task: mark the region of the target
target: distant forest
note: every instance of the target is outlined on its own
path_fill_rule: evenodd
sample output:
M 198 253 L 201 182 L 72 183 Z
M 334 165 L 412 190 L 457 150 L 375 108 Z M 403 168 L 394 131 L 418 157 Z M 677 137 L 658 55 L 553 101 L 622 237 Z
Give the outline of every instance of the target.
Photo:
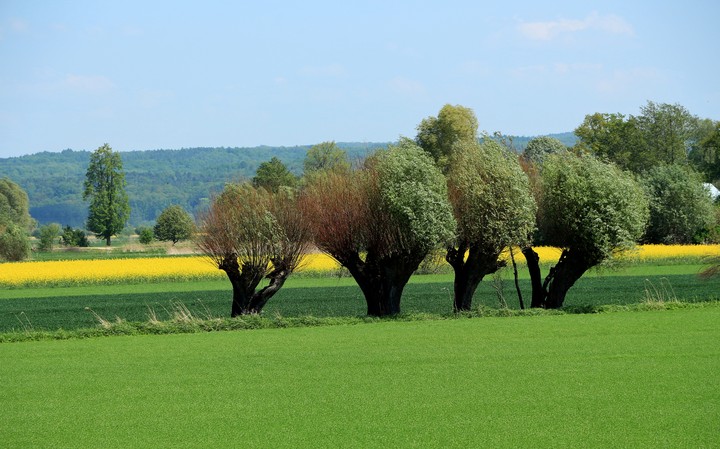
M 206 207 L 213 193 L 219 193 L 226 183 L 252 178 L 259 164 L 276 156 L 297 176 L 302 174 L 303 160 L 311 145 L 290 147 L 216 148 L 191 148 L 176 150 L 157 150 L 121 152 L 131 209 L 130 226 L 151 225 L 163 209 L 172 204 L 177 204 L 194 214 Z M 74 151 L 69 149 L 58 153 L 44 152 L 26 156 L 10 158 L 0 158 L 0 177 L 8 177 L 22 187 L 29 196 L 31 216 L 40 224 L 55 223 L 84 228 L 89 205 L 81 199 L 85 175 L 91 151 Z M 388 143 L 345 143 L 337 142 L 338 146 L 346 151 L 350 160 L 360 160 L 370 153 L 380 148 L 386 147 Z M 522 151 L 532 137 L 512 136 L 512 145 L 516 151 Z M 550 134 L 570 147 L 578 140 L 573 133 Z

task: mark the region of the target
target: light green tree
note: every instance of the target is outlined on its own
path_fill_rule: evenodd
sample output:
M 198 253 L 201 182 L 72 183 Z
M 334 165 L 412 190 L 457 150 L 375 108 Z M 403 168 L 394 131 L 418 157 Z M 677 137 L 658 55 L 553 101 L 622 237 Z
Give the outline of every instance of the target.
M 201 218 L 196 242 L 199 248 L 217 268 L 225 272 L 232 286 L 233 296 L 230 316 L 260 313 L 266 304 L 282 286 L 298 265 L 309 244 L 310 236 L 306 218 L 297 206 L 296 197 L 289 190 L 281 190 L 277 193 L 247 184 L 229 184 L 218 197 L 214 199 L 208 210 Z M 257 288 L 263 279 L 268 279 L 267 285 Z
M 272 157 L 270 161 L 261 163 L 256 171 L 256 175 L 252 180 L 253 187 L 261 187 L 271 192 L 276 193 L 283 187 L 296 188 L 298 180 L 296 176 L 290 172 L 278 157 Z
M 418 267 L 430 250 L 453 239 L 455 223 L 447 196 L 445 179 L 430 157 L 410 140 L 401 138 L 400 143 L 370 157 L 361 169 L 345 174 L 332 173 L 312 180 L 303 192 L 303 211 L 310 221 L 314 242 L 317 247 L 333 257 L 349 270 L 365 297 L 368 315 L 376 316 L 399 314 L 402 292 L 411 275 Z
M 336 171 L 347 172 L 350 168 L 350 164 L 348 161 L 346 152 L 337 146 L 335 142 L 329 141 L 312 146 L 308 151 L 304 163 L 304 172 L 305 176 L 310 176 L 315 173 L 319 172 Z
M 546 156 L 550 154 L 561 153 L 567 151 L 567 147 L 562 142 L 555 138 L 547 136 L 542 136 L 531 139 L 523 152 L 523 156 L 526 160 L 535 164 L 542 164 Z
M 126 182 L 120 155 L 112 150 L 108 144 L 104 144 L 91 154 L 90 162 L 87 171 L 83 195 L 83 199 L 90 201 L 87 229 L 95 233 L 97 237 L 105 239 L 107 247 L 111 245 L 111 237 L 123 229 L 130 215 L 130 209 L 128 197 L 125 191 Z
M 0 258 L 12 261 L 18 261 L 26 258 L 29 253 L 30 247 L 28 237 L 28 233 L 34 222 L 29 214 L 29 202 L 27 194 L 19 185 L 7 178 L 0 178 Z
M 418 126 L 415 141 L 419 146 L 431 155 L 442 170 L 446 169 L 449 158 L 455 145 L 460 142 L 475 143 L 478 139 L 478 121 L 472 109 L 457 105 L 446 104 L 441 109 L 436 117 L 428 117 L 422 120 Z
M 457 223 L 457 236 L 453 246 L 448 247 L 446 259 L 455 271 L 454 288 L 454 311 L 470 311 L 474 293 L 485 275 L 494 273 L 506 263 L 499 260 L 502 250 L 511 245 L 526 245 L 535 227 L 535 202 L 531 194 L 528 177 L 521 169 L 516 156 L 511 154 L 495 141 L 487 140 L 482 144 L 475 142 L 461 142 L 454 147 L 447 175 L 449 196 Z
M 194 230 L 194 221 L 190 214 L 184 210 L 180 205 L 171 205 L 161 212 L 153 229 L 154 237 L 161 241 L 171 241 L 174 246 L 179 241 L 190 239 Z
M 538 226 L 544 242 L 562 249 L 558 263 L 551 269 L 543 282 L 540 277 L 539 256 L 530 246 L 523 249 L 530 273 L 533 293 L 532 307 L 558 308 L 562 306 L 567 292 L 588 269 L 610 259 L 614 254 L 633 247 L 644 231 L 649 215 L 648 200 L 640 184 L 627 172 L 622 171 L 614 165 L 603 162 L 591 156 L 578 157 L 571 153 L 550 155 L 546 158 L 541 171 L 541 189 L 538 207 Z
M 39 242 L 38 249 L 41 251 L 51 251 L 54 245 L 58 240 L 62 232 L 62 228 L 60 224 L 56 223 L 50 223 L 39 228 Z

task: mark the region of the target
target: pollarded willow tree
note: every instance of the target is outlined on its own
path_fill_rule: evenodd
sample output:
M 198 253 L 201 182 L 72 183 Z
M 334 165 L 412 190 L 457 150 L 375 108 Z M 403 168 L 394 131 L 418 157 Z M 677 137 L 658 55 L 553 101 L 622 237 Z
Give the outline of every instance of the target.
M 5 259 L 11 261 L 20 261 L 28 256 L 30 249 L 28 237 L 28 232 L 33 225 L 33 221 L 29 213 L 29 202 L 27 193 L 19 185 L 7 178 L 0 178 L 0 259 Z
M 212 203 L 209 209 L 201 218 L 196 243 L 199 249 L 221 270 L 225 272 L 232 285 L 233 295 L 231 316 L 260 313 L 268 301 L 283 285 L 286 280 L 297 267 L 309 243 L 309 229 L 303 216 L 298 208 L 295 196 L 289 189 L 280 189 L 276 194 L 247 184 L 229 184 Z M 257 289 L 264 277 L 270 281 L 267 286 Z
M 482 144 L 471 142 L 462 142 L 455 146 L 451 155 L 447 177 L 449 196 L 457 223 L 457 237 L 455 243 L 447 249 L 446 259 L 454 270 L 454 311 L 470 311 L 474 294 L 479 284 L 486 275 L 494 273 L 506 263 L 498 258 L 505 248 L 512 245 L 526 245 L 535 225 L 535 202 L 530 192 L 528 177 L 521 169 L 517 159 L 495 141 L 487 140 Z
M 385 316 L 399 313 L 402 292 L 410 277 L 430 251 L 452 238 L 455 226 L 444 177 L 428 156 L 410 140 L 402 139 L 399 143 L 370 157 L 361 169 L 345 174 L 330 172 L 325 176 L 314 178 L 305 189 L 302 201 L 303 209 L 310 220 L 315 245 L 347 268 L 363 292 L 367 305 L 367 314 L 373 316 Z
M 591 156 L 580 157 L 570 153 L 549 155 L 540 170 L 540 197 L 538 203 L 538 227 L 544 243 L 561 248 L 562 252 L 558 262 L 542 282 L 538 255 L 530 246 L 523 248 L 531 278 L 532 290 L 532 307 L 557 308 L 562 306 L 568 291 L 587 270 L 610 258 L 615 254 L 632 247 L 642 235 L 648 220 L 648 201 L 641 186 L 635 181 L 632 175 L 619 169 L 615 165 L 603 162 Z

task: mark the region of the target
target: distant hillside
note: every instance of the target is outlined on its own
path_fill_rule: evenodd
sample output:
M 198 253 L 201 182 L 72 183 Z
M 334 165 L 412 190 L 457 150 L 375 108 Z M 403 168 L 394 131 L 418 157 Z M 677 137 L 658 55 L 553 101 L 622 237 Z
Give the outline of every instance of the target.
M 279 158 L 296 174 L 301 175 L 303 161 L 310 146 L 282 147 L 261 146 L 252 148 L 194 148 L 175 150 L 160 150 L 121 152 L 131 209 L 130 225 L 135 226 L 152 222 L 166 206 L 178 203 L 192 213 L 206 204 L 213 192 L 219 192 L 227 182 L 251 178 L 260 163 L 267 161 L 274 156 Z M 65 150 L 59 153 L 46 152 L 20 157 L 0 159 L 0 177 L 8 177 L 19 184 L 29 195 L 31 215 L 41 224 L 53 222 L 82 228 L 87 217 L 87 204 L 82 199 L 82 190 L 90 155 L 88 151 Z M 351 159 L 359 158 L 388 143 L 338 143 L 348 154 Z
M 225 183 L 252 178 L 259 164 L 276 156 L 285 163 L 291 171 L 298 175 L 302 173 L 303 160 L 310 146 L 280 147 L 261 146 L 250 148 L 194 148 L 175 150 L 160 150 L 121 152 L 131 209 L 130 226 L 152 223 L 163 209 L 172 204 L 177 204 L 194 213 L 204 207 L 213 193 L 221 191 Z M 65 150 L 59 153 L 46 152 L 20 157 L 0 159 L 0 177 L 8 177 L 19 184 L 29 195 L 31 215 L 41 224 L 53 222 L 82 228 L 87 217 L 87 204 L 82 199 L 82 190 L 90 155 L 88 151 Z M 385 147 L 388 143 L 337 143 L 353 159 L 361 159 L 376 149 Z M 517 151 L 522 151 L 532 137 L 512 137 L 513 145 Z M 551 134 L 569 146 L 574 144 L 576 139 L 573 133 Z

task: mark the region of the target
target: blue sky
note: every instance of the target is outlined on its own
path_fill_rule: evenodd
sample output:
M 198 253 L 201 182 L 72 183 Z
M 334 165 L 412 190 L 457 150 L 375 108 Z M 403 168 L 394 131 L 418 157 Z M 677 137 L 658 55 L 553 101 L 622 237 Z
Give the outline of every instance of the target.
M 647 101 L 679 103 L 698 116 L 720 120 L 720 64 L 718 56 L 720 5 L 716 0 L 676 2 L 588 1 L 553 2 L 409 1 L 202 1 L 76 1 L 0 0 L 0 157 L 66 149 L 93 150 L 106 142 L 118 151 L 207 146 L 305 145 L 326 141 L 393 141 L 401 135 L 413 137 L 417 124 L 449 102 L 473 108 L 483 131 L 529 136 L 574 130 L 588 113 L 605 112 L 636 114 Z

